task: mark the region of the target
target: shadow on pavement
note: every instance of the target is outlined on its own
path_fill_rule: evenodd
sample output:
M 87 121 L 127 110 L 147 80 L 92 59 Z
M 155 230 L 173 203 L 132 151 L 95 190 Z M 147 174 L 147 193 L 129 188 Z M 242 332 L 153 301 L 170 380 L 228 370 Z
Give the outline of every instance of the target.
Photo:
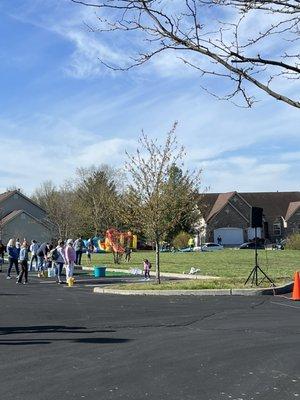
M 131 339 L 113 338 L 81 338 L 77 339 L 73 339 L 72 341 L 76 343 L 85 343 L 94 344 L 92 343 L 98 344 L 96 343 L 103 344 L 108 344 L 121 343 L 125 343 L 131 341 Z
M 0 340 L 0 345 L 13 346 L 41 345 L 50 344 L 53 342 L 61 342 L 59 341 L 66 342 L 74 343 L 93 344 L 114 344 L 125 343 L 130 341 L 133 339 L 115 338 L 105 338 L 102 337 L 98 338 L 88 338 L 56 339 L 50 338 L 43 340 L 36 340 L 28 339 L 20 340 L 18 339 Z
M 110 333 L 117 332 L 114 330 L 88 330 L 84 327 L 70 327 L 62 325 L 44 325 L 40 326 L 26 326 L 0 327 L 0 335 L 18 334 L 29 333 L 62 333 Z

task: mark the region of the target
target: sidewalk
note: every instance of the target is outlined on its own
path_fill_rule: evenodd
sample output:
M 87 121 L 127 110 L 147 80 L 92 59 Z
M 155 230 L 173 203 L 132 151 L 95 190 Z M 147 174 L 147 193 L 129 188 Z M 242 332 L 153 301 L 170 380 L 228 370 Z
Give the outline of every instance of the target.
M 177 279 L 198 279 L 205 280 L 220 279 L 220 277 L 214 276 L 203 275 L 195 274 L 189 274 L 169 273 L 161 272 L 160 275 L 161 277 Z M 116 272 L 126 273 L 131 274 L 130 269 L 107 268 L 107 271 Z M 89 267 L 81 266 L 82 270 L 85 271 L 93 271 L 93 267 Z M 154 276 L 153 272 L 151 276 Z

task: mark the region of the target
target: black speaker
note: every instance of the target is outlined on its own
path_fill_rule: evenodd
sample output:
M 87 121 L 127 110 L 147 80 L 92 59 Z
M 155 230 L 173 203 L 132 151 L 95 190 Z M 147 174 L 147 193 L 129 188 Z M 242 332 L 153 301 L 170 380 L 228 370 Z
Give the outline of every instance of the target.
M 264 227 L 263 226 L 263 208 L 257 207 L 253 207 L 251 208 L 251 212 L 250 223 L 252 228 Z

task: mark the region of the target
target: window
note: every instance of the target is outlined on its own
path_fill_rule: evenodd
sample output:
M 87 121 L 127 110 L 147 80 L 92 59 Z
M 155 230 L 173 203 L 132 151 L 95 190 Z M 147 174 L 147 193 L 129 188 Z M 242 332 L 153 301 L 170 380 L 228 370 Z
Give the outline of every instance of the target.
M 281 234 L 281 226 L 280 222 L 275 222 L 273 225 L 273 234 L 276 236 L 280 236 Z

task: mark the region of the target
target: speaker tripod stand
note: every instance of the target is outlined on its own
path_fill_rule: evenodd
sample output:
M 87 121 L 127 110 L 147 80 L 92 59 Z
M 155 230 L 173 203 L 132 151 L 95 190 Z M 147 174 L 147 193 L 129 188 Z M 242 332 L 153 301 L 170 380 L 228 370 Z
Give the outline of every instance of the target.
M 275 284 L 273 280 L 262 270 L 258 264 L 258 258 L 257 239 L 257 227 L 255 227 L 255 265 L 251 271 L 247 279 L 244 284 L 245 285 L 247 284 L 250 279 L 251 279 L 251 285 L 253 286 L 254 282 L 257 287 L 264 279 L 266 279 L 270 282 L 272 286 L 275 286 Z M 258 282 L 258 275 L 259 271 L 263 276 L 263 277 L 259 284 Z

